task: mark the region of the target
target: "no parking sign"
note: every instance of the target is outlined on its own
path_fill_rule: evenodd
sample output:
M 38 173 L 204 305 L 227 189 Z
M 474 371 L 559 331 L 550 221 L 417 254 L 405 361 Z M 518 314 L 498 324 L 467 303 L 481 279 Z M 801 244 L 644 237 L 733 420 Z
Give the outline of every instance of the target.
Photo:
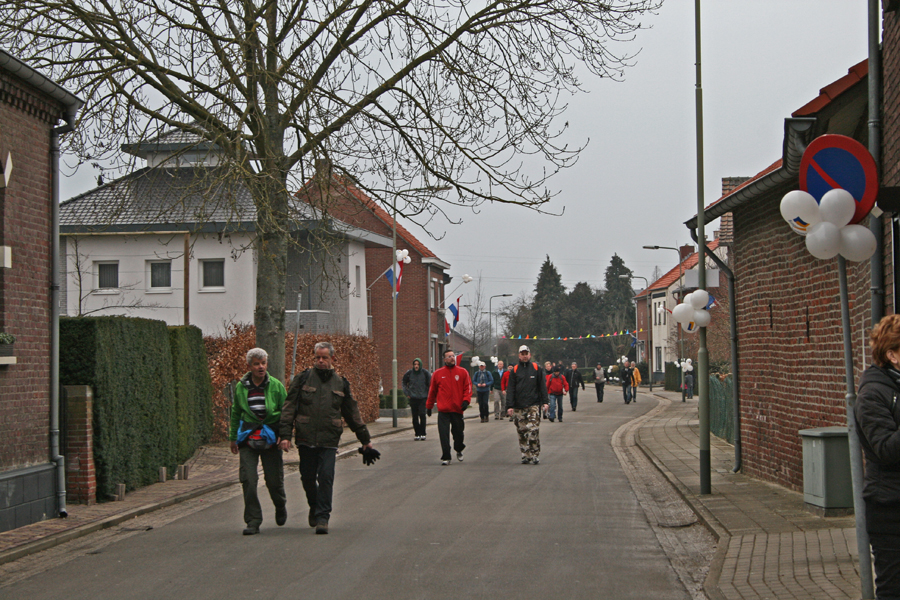
M 824 194 L 833 189 L 842 188 L 851 194 L 857 203 L 856 210 L 850 224 L 859 223 L 873 208 L 878 192 L 878 181 L 877 170 L 874 159 L 862 144 L 847 136 L 828 134 L 819 137 L 812 141 L 805 151 L 801 160 L 799 177 L 800 189 L 809 193 L 819 202 Z

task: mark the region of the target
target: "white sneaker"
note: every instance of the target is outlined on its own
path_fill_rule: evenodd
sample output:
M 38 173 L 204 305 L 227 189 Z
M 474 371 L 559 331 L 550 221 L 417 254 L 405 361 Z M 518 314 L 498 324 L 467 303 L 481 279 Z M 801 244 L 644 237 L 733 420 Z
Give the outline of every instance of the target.
M 457 452 L 457 457 L 458 461 L 462 462 L 464 459 L 463 452 Z
M 538 465 L 539 463 L 540 462 L 538 457 L 534 457 L 531 459 L 531 463 L 535 465 Z
M 441 463 L 442 466 L 447 466 L 452 463 L 451 462 L 450 460 L 442 460 Z

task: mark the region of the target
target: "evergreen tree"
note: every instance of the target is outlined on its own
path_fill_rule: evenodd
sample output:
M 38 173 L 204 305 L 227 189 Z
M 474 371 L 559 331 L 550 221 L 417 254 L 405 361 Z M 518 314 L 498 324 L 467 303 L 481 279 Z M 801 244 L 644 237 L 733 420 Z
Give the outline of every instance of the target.
M 626 267 L 623 260 L 614 254 L 605 272 L 605 289 L 603 301 L 603 321 L 608 330 L 613 331 L 633 330 L 635 321 L 635 310 L 633 301 L 634 293 L 632 285 L 632 271 Z M 619 336 L 607 338 L 610 342 L 612 350 L 617 355 L 635 355 L 631 345 L 631 338 Z M 628 276 L 623 278 L 622 274 Z
M 565 288 L 562 284 L 560 274 L 547 255 L 545 261 L 542 265 L 535 287 L 534 301 L 532 306 L 533 324 L 535 328 L 534 333 L 541 336 L 549 337 L 562 335 L 561 328 L 561 317 L 560 313 L 565 296 Z

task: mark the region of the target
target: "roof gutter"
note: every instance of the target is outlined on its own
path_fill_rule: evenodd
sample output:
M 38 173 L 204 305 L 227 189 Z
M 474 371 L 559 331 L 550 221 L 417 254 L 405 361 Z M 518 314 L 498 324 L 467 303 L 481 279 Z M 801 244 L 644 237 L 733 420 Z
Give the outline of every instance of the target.
M 782 166 L 741 188 L 705 210 L 705 222 L 709 222 L 731 211 L 744 203 L 757 198 L 798 176 L 802 155 L 811 139 L 817 119 L 813 117 L 790 117 L 785 119 L 784 127 L 785 131 L 782 155 Z M 693 238 L 698 227 L 698 220 L 696 215 L 684 223 L 692 232 Z

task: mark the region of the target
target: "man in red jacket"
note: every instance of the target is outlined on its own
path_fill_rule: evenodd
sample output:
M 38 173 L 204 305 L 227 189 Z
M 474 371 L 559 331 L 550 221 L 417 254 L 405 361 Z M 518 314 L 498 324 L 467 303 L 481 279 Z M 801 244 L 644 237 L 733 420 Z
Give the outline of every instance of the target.
M 450 435 L 452 431 L 453 445 L 458 461 L 463 461 L 464 439 L 464 428 L 463 411 L 469 406 L 472 392 L 472 384 L 468 371 L 456 365 L 456 356 L 453 350 L 447 350 L 444 354 L 444 366 L 433 373 L 426 405 L 427 413 L 431 417 L 433 407 L 437 404 L 438 412 L 437 425 L 442 450 L 441 465 L 448 466 L 451 461 Z

